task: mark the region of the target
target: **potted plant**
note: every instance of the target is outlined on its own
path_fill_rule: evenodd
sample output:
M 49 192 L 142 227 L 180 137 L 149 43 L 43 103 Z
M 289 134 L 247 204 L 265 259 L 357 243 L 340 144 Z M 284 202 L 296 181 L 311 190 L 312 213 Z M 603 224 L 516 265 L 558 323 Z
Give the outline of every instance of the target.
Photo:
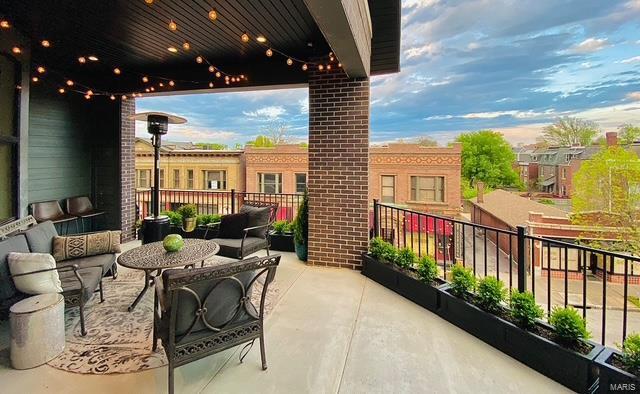
M 211 226 L 221 221 L 221 215 L 217 214 L 201 214 L 196 217 L 196 221 L 197 227 L 193 234 L 195 238 L 204 238 L 206 233 L 207 239 L 211 239 L 217 237 L 217 228 Z
M 308 253 L 308 192 L 305 190 L 301 203 L 298 209 L 297 215 L 295 220 L 294 235 L 295 252 L 296 252 L 298 258 L 302 261 L 307 261 Z
M 291 252 L 295 251 L 293 236 L 291 229 L 291 224 L 286 220 L 280 220 L 273 223 L 273 229 L 270 234 L 271 249 L 279 251 L 287 251 Z
M 165 210 L 160 213 L 160 214 L 168 217 L 170 224 L 170 233 L 180 234 L 184 236 L 185 234 L 182 228 L 182 215 L 175 211 Z
M 187 233 L 191 233 L 195 230 L 197 222 L 196 220 L 197 212 L 197 208 L 195 204 L 187 204 L 179 207 L 177 211 L 182 217 L 182 230 Z
M 606 347 L 596 358 L 596 363 L 599 369 L 599 382 L 598 393 L 604 393 L 616 391 L 625 392 L 637 392 L 640 388 L 640 334 L 632 334 L 625 339 L 619 351 Z

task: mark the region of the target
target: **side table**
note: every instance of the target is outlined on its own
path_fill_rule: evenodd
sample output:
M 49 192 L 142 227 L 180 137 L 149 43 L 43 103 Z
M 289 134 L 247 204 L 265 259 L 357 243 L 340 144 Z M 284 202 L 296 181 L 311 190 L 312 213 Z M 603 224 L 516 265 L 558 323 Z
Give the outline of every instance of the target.
M 52 293 L 34 296 L 23 300 L 10 307 L 10 315 L 11 341 L 10 345 L 11 363 L 14 369 L 29 369 L 43 364 L 56 357 L 65 349 L 64 299 L 61 294 Z

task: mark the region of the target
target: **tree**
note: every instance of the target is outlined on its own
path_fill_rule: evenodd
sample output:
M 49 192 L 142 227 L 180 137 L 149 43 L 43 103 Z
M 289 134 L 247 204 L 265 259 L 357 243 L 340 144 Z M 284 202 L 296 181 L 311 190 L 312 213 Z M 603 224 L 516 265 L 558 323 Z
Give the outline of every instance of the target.
M 287 143 L 288 139 L 288 134 L 289 126 L 282 122 L 278 121 L 273 121 L 266 125 L 261 128 L 263 132 L 275 145 Z
M 418 145 L 428 147 L 436 147 L 438 146 L 438 142 L 432 138 L 427 136 L 423 136 L 425 137 L 419 137 L 416 142 Z
M 474 187 L 478 181 L 482 181 L 490 188 L 494 188 L 502 186 L 519 186 L 520 181 L 518 175 L 513 167 L 516 157 L 511 147 L 500 133 L 489 130 L 480 130 L 482 131 L 470 132 L 461 134 L 456 138 L 456 142 L 462 143 L 462 175 L 469 183 L 469 187 Z
M 228 146 L 224 144 L 216 143 L 197 143 L 193 144 L 199 149 L 208 150 L 224 150 L 228 148 Z
M 247 142 L 247 145 L 251 145 L 255 147 L 272 147 L 276 146 L 272 139 L 267 136 L 263 135 L 258 135 L 255 140 Z
M 600 130 L 596 123 L 578 118 L 570 117 L 564 117 L 556 120 L 554 124 L 544 127 L 542 135 L 544 140 L 552 145 L 559 146 L 571 146 L 575 145 L 586 146 L 590 145 Z
M 619 135 L 621 144 L 625 145 L 629 145 L 637 141 L 640 141 L 640 127 L 629 124 L 623 124 L 619 129 Z
M 593 228 L 593 231 L 586 231 L 580 237 L 587 239 L 593 246 L 627 252 L 636 255 L 640 255 L 640 159 L 635 153 L 616 146 L 605 148 L 589 160 L 583 163 L 573 178 L 574 190 L 572 194 L 572 204 L 574 212 L 572 216 L 572 223 Z M 604 227 L 616 228 L 612 233 L 617 242 L 610 245 L 600 242 L 593 244 L 593 239 L 611 238 L 611 234 L 603 234 L 596 229 Z

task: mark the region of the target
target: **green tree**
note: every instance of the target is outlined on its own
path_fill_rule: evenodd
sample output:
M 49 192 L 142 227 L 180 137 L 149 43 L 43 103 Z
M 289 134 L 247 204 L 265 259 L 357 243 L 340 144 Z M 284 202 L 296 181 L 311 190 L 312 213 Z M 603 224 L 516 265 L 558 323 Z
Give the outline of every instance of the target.
M 456 138 L 456 142 L 462 143 L 462 175 L 471 188 L 479 181 L 484 182 L 489 188 L 493 188 L 501 186 L 519 186 L 520 181 L 516 172 L 513 168 L 513 164 L 516 159 L 514 152 L 509 144 L 500 133 L 489 130 L 480 130 L 482 131 L 470 132 L 461 134 Z
M 629 145 L 637 141 L 640 141 L 640 127 L 629 124 L 624 124 L 619 129 L 620 142 L 624 145 Z
M 247 145 L 251 145 L 255 147 L 273 147 L 276 145 L 272 139 L 264 135 L 258 135 L 255 140 L 247 142 Z
M 228 146 L 224 144 L 216 143 L 197 143 L 193 144 L 199 149 L 210 150 L 224 150 L 228 148 Z
M 428 147 L 436 147 L 438 146 L 438 142 L 432 138 L 427 136 L 423 136 L 425 137 L 419 137 L 416 142 L 418 145 Z
M 572 216 L 572 223 L 593 228 L 593 231 L 585 231 L 581 236 L 594 246 L 608 249 L 628 252 L 640 256 L 640 159 L 635 153 L 616 146 L 602 150 L 591 159 L 583 163 L 573 178 L 574 190 L 572 194 L 572 204 L 574 212 Z M 602 238 L 602 234 L 597 233 L 597 228 L 603 226 L 616 228 L 615 234 L 617 242 L 608 244 L 589 240 Z
M 596 123 L 582 119 L 573 117 L 564 117 L 556 120 L 554 124 L 544 127 L 542 134 L 543 140 L 547 141 L 549 144 L 557 146 L 570 146 L 575 145 L 586 146 L 591 145 L 596 135 L 600 133 L 600 129 Z

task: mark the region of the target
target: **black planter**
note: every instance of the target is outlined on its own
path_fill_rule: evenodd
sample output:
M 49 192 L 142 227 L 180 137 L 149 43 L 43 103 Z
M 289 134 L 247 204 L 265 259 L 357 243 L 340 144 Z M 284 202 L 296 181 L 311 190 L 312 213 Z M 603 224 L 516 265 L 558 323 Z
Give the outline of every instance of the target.
M 438 313 L 441 317 L 487 343 L 501 350 L 505 347 L 505 321 L 494 315 L 489 313 L 466 301 L 451 294 L 448 286 L 440 287 L 440 308 Z
M 194 231 L 188 233 L 182 230 L 181 226 L 171 225 L 169 233 L 174 234 L 178 234 L 185 238 L 192 238 L 203 239 L 207 229 L 207 227 L 203 226 L 197 226 Z M 207 235 L 207 239 L 215 238 L 215 231 L 210 230 Z
M 599 382 L 598 393 L 621 392 L 636 392 L 640 391 L 640 378 L 637 376 L 620 369 L 611 364 L 611 360 L 614 355 L 620 355 L 620 353 L 611 348 L 605 348 L 597 357 L 595 362 L 599 370 Z
M 425 308 L 433 312 L 437 311 L 440 305 L 438 288 L 424 283 L 406 274 L 392 265 L 381 262 L 364 252 L 363 257 L 363 268 L 362 273 L 369 278 Z M 444 281 L 439 281 L 439 285 L 443 285 Z
M 275 233 L 270 235 L 271 245 L 270 249 L 273 250 L 278 251 L 295 252 L 294 240 L 293 234 L 286 234 L 288 233 L 280 234 L 281 233 L 275 234 Z

